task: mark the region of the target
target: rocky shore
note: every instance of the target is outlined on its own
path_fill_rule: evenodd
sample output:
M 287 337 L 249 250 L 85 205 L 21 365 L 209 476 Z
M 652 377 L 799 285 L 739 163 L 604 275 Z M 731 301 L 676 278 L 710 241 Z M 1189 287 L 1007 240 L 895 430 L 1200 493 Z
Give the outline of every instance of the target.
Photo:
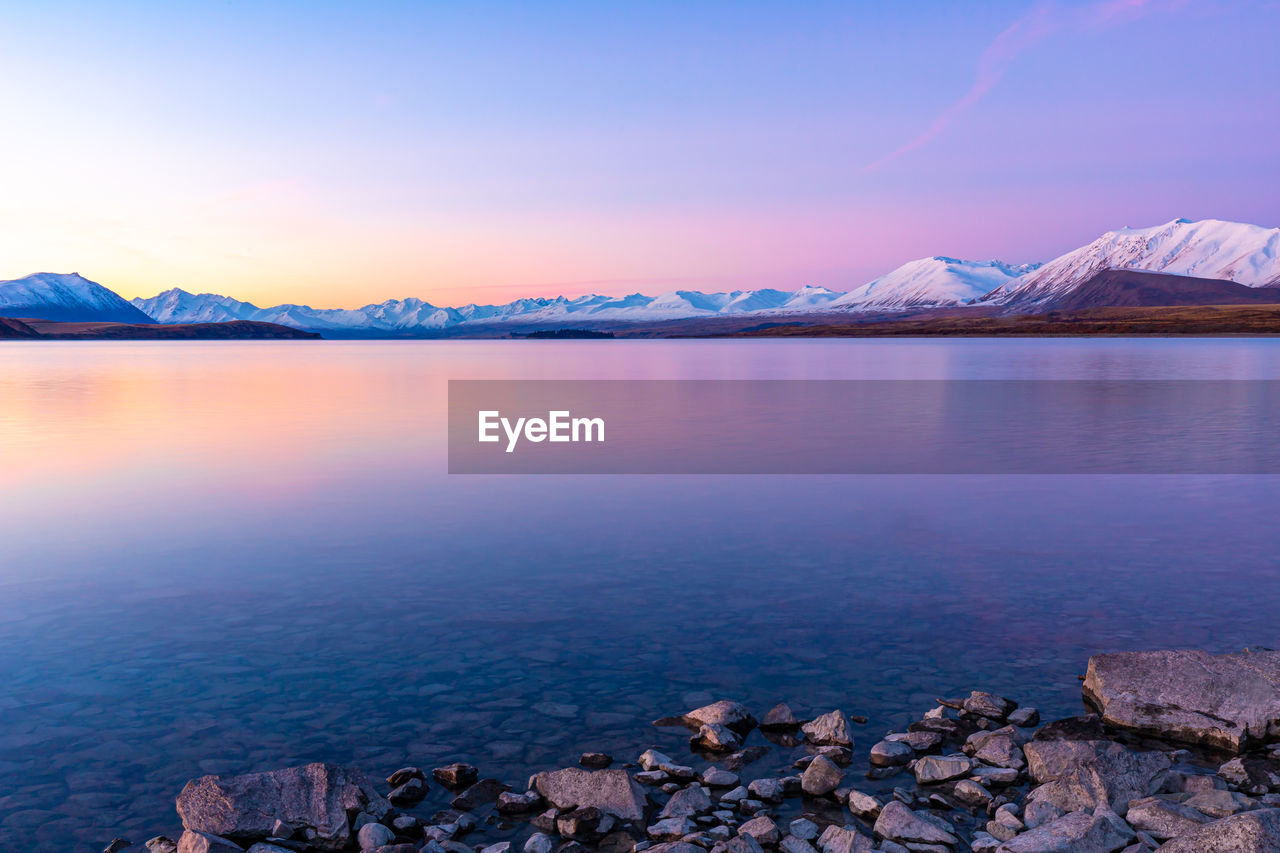
M 1042 723 L 1036 710 L 981 690 L 939 701 L 904 730 L 855 746 L 855 718 L 838 708 L 804 721 L 782 703 L 758 718 L 737 702 L 725 699 L 654 723 L 690 729 L 690 754 L 678 758 L 650 749 L 635 757 L 585 753 L 578 766 L 540 771 L 521 786 L 482 776 L 477 768 L 459 762 L 427 771 L 408 765 L 377 785 L 359 770 L 321 763 L 237 776 L 205 776 L 188 783 L 176 800 L 184 831 L 177 841 L 158 836 L 138 845 L 116 838 L 105 853 L 305 853 L 323 851 L 462 853 L 852 853 L 1144 853 L 1259 853 L 1280 851 L 1280 652 L 1256 649 L 1225 655 L 1183 650 L 1097 655 L 1089 661 L 1082 694 L 1090 714 Z M 771 750 L 792 750 L 795 762 L 786 774 L 752 775 L 750 767 Z M 867 773 L 850 771 L 856 749 L 869 756 Z M 864 792 L 870 781 L 893 788 L 889 794 Z

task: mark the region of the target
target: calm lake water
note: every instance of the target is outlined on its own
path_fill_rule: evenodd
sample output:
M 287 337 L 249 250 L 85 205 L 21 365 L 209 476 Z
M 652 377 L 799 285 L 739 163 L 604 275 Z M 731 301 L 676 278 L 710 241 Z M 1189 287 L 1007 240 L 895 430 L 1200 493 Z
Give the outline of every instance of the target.
M 978 688 L 1002 692 L 1055 716 L 1079 711 L 1079 675 L 1091 652 L 1161 646 L 1277 646 L 1280 478 L 1265 476 L 454 476 L 446 474 L 445 392 L 447 378 L 663 379 L 1046 378 L 1280 379 L 1280 340 L 899 341 L 263 342 L 3 343 L 0 354 L 0 850 L 98 850 L 116 834 L 135 840 L 179 831 L 172 801 L 187 779 L 209 772 L 244 772 L 319 759 L 355 764 L 380 777 L 403 765 L 466 760 L 511 783 L 599 748 L 628 761 L 650 745 L 687 757 L 686 736 L 647 723 L 713 697 L 739 698 L 760 714 L 782 699 L 806 715 L 837 707 L 869 718 L 854 748 L 859 762 L 882 733 L 919 716 L 937 696 Z M 778 746 L 754 768 L 763 776 L 790 763 L 794 751 Z M 445 801 L 437 790 L 420 810 L 429 815 Z

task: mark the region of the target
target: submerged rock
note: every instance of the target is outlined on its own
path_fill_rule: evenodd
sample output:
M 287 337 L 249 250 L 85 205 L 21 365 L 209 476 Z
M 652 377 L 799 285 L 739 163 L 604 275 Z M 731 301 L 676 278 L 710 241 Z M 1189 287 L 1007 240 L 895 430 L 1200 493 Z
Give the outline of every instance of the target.
M 340 850 L 352 840 L 349 816 L 363 811 L 380 820 L 392 807 L 375 789 L 363 773 L 331 764 L 315 763 L 276 771 L 230 776 L 206 776 L 189 782 L 178 797 L 177 809 L 186 830 L 227 839 L 235 842 L 261 840 L 272 835 L 278 821 L 295 831 L 314 832 L 313 846 L 323 850 Z
M 835 791 L 843 780 L 844 774 L 834 762 L 824 756 L 818 755 L 811 761 L 801 777 L 801 783 L 804 794 L 814 797 L 824 796 Z
M 688 712 L 679 718 L 669 718 L 657 721 L 660 724 L 672 719 L 680 721 L 689 728 L 697 730 L 706 725 L 722 725 L 744 736 L 756 727 L 756 720 L 741 703 L 728 700 L 721 700 Z
M 801 725 L 801 721 L 795 717 L 790 707 L 785 703 L 780 703 L 768 711 L 758 725 L 763 730 L 773 730 L 784 731 L 796 729 Z
M 1084 699 L 1098 709 L 1107 724 L 1175 740 L 1239 752 L 1253 744 L 1280 740 L 1280 652 L 1264 650 L 1218 655 L 1196 650 L 1172 650 L 1095 655 L 1090 659 L 1083 687 Z
M 439 783 L 450 790 L 460 790 L 476 783 L 479 777 L 478 770 L 473 766 L 463 763 L 456 763 L 433 769 L 432 775 Z
M 740 734 L 727 726 L 719 724 L 703 724 L 696 735 L 691 740 L 691 746 L 717 752 L 729 752 L 739 749 L 742 745 L 742 738 Z

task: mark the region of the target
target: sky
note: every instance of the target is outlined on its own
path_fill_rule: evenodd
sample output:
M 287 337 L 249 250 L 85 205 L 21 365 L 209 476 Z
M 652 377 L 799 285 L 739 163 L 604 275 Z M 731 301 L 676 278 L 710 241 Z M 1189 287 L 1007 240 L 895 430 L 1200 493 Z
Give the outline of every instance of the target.
M 569 2 L 385 2 L 51 3 L 0 3 L 0 279 L 39 271 L 78 272 L 132 298 L 171 288 L 227 294 L 263 305 L 290 302 L 345 308 L 414 295 L 439 305 L 506 302 L 519 297 L 819 285 L 846 291 L 913 258 L 938 254 L 1018 263 L 1051 258 L 1113 228 L 1210 217 L 1280 226 L 1280 2 L 1276 0 L 1083 0 L 1079 2 Z

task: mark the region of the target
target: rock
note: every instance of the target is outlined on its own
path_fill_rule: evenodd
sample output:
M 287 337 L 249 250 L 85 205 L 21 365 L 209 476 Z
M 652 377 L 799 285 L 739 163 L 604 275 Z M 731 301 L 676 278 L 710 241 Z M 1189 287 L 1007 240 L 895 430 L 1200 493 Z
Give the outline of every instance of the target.
M 760 845 L 769 846 L 776 845 L 782 836 L 776 824 L 772 819 L 766 816 L 759 816 L 743 823 L 738 830 L 739 835 L 752 836 Z
M 964 756 L 955 755 L 946 757 L 932 756 L 921 757 L 915 764 L 913 770 L 918 784 L 936 784 L 961 778 L 968 775 L 974 766 L 972 760 Z
M 987 833 L 982 831 L 976 831 L 973 835 L 970 848 L 973 853 L 996 853 L 1002 841 Z
M 782 839 L 779 845 L 779 849 L 785 853 L 818 853 L 808 841 L 789 835 Z
M 1020 708 L 1010 713 L 1007 718 L 1009 723 L 1021 728 L 1029 728 L 1038 725 L 1041 718 L 1037 709 L 1028 707 L 1029 708 Z
M 419 777 L 411 777 L 388 794 L 387 799 L 393 805 L 400 807 L 409 807 L 417 804 L 425 797 L 428 790 L 426 783 Z
M 801 723 L 794 715 L 787 703 L 780 703 L 768 711 L 758 726 L 763 730 L 792 730 L 799 727 Z
M 690 741 L 692 747 L 721 752 L 729 752 L 742 747 L 742 737 L 735 731 L 726 726 L 718 724 L 704 724 Z
M 1272 790 L 1280 790 L 1280 761 L 1274 758 L 1267 758 L 1260 756 L 1238 756 L 1218 767 L 1217 775 L 1242 792 L 1253 795 L 1263 795 Z
M 749 796 L 749 792 L 745 786 L 738 786 L 727 792 L 720 797 L 720 802 L 730 804 L 736 804 L 746 800 Z
M 1207 823 L 1160 846 L 1160 853 L 1274 853 L 1280 849 L 1280 809 L 1267 809 L 1247 812 Z
M 1218 655 L 1196 650 L 1175 650 L 1094 655 L 1090 660 L 1083 687 L 1084 699 L 1100 711 L 1104 723 L 1174 740 L 1240 752 L 1252 745 L 1280 739 L 1280 652 L 1264 650 Z
M 974 768 L 970 777 L 987 787 L 1000 787 L 1014 784 L 1018 779 L 1019 771 L 1009 768 L 1003 768 L 980 766 Z
M 1209 817 L 1193 808 L 1158 797 L 1149 797 L 1130 802 L 1126 816 L 1127 822 L 1136 829 L 1147 832 L 1153 837 L 1162 841 L 1177 837 L 1195 829 L 1200 825 L 1209 822 Z
M 645 800 L 643 791 L 623 769 L 611 769 L 591 771 L 578 768 L 565 768 L 536 774 L 533 779 L 535 790 L 550 803 L 560 809 L 569 809 L 581 806 L 593 806 L 624 820 L 643 820 Z
M 249 847 L 247 853 L 293 853 L 292 849 L 264 842 L 258 842 Z M 379 848 L 379 850 L 384 850 L 387 848 Z
M 195 831 L 188 829 L 180 837 L 177 847 L 178 853 L 243 853 L 243 848 L 231 840 L 214 834 Z
M 419 820 L 411 815 L 400 815 L 392 820 L 392 828 L 398 832 L 403 833 L 411 833 L 419 828 Z
M 716 844 L 712 849 L 713 853 L 763 853 L 763 849 L 753 836 L 747 835 L 736 836 L 721 843 Z
M 496 779 L 482 779 L 471 786 L 451 800 L 451 806 L 456 809 L 467 811 L 495 802 L 502 793 L 510 790 L 510 786 Z
M 963 708 L 966 712 L 998 721 L 1003 721 L 1018 707 L 1016 702 L 993 694 L 981 691 L 973 691 L 963 703 Z
M 1025 825 L 1029 828 L 1035 828 L 1049 823 L 1065 815 L 1065 811 L 1049 802 L 1033 800 L 1026 804 L 1023 817 Z
M 128 840 L 121 838 L 115 838 L 104 848 L 103 853 L 119 853 L 132 845 Z
M 540 831 L 532 834 L 526 842 L 523 848 L 523 853 L 551 853 L 553 846 L 553 842 L 550 836 Z
M 1095 742 L 1090 754 L 1080 752 L 1081 760 L 1052 780 L 1032 790 L 1027 798 L 1049 802 L 1068 813 L 1105 805 L 1122 816 L 1130 800 L 1148 797 L 1160 791 L 1168 777 L 1172 761 L 1167 754 L 1158 752 L 1135 752 L 1115 743 Z
M 145 842 L 144 845 L 150 853 L 176 853 L 177 849 L 177 843 L 165 836 L 156 836 Z
M 739 781 L 739 776 L 733 773 L 713 766 L 706 769 L 700 777 L 703 784 L 714 787 L 727 787 L 731 788 L 738 785 Z
M 963 779 L 956 783 L 953 790 L 953 794 L 956 799 L 968 806 L 985 808 L 992 800 L 991 794 L 981 785 L 969 779 Z
M 855 816 L 869 820 L 874 820 L 879 813 L 881 808 L 879 800 L 869 795 L 855 790 L 849 793 L 847 803 L 849 809 Z
M 722 725 L 744 736 L 756 727 L 756 720 L 742 704 L 733 701 L 721 700 L 686 713 L 681 719 L 687 727 L 697 730 L 704 725 Z
M 660 814 L 661 818 L 689 816 L 709 813 L 712 809 L 712 802 L 704 789 L 696 785 L 675 792 Z
M 378 823 L 368 823 L 361 827 L 357 835 L 357 841 L 361 851 L 370 851 L 375 848 L 391 844 L 394 840 L 394 833 L 390 828 Z
M 751 782 L 748 786 L 748 791 L 751 796 L 766 802 L 780 802 L 784 796 L 784 789 L 781 781 L 774 779 L 758 779 Z
M 1195 809 L 1211 817 L 1220 818 L 1229 816 L 1244 810 L 1246 804 L 1241 802 L 1240 795 L 1224 790 L 1212 789 L 1197 793 L 1185 801 L 1185 805 Z
M 404 767 L 391 774 L 387 779 L 387 783 L 390 788 L 396 788 L 415 778 L 425 780 L 425 775 L 418 767 Z
M 993 823 L 997 826 L 1015 833 L 1023 831 L 1026 827 L 1024 823 L 1018 816 L 1016 806 L 1011 803 L 1004 803 L 997 808 L 993 816 Z
M 901 739 L 917 753 L 926 753 L 939 747 L 943 742 L 943 736 L 937 732 L 927 731 L 907 732 Z
M 674 759 L 652 748 L 643 752 L 637 761 L 643 769 L 650 772 L 659 771 L 680 779 L 691 779 L 695 777 L 695 773 L 691 767 L 679 764 Z
M 814 797 L 824 796 L 834 791 L 840 784 L 844 777 L 843 771 L 833 762 L 824 756 L 819 755 L 815 757 L 805 770 L 801 778 L 802 791 L 807 795 Z
M 1106 748 L 1109 742 L 1098 740 L 1056 740 L 1046 741 L 1034 740 L 1023 747 L 1029 774 L 1036 782 L 1042 784 L 1053 781 L 1082 764 L 1095 760 L 1100 751 Z
M 455 763 L 443 767 L 435 768 L 432 772 L 433 778 L 449 790 L 460 790 L 475 784 L 478 780 L 478 770 L 473 766 L 463 763 Z
M 541 798 L 537 791 L 528 791 L 521 794 L 506 792 L 500 793 L 496 801 L 496 808 L 499 813 L 506 814 L 517 814 L 531 811 L 539 806 L 541 802 Z
M 1012 725 L 994 731 L 976 733 L 967 740 L 964 751 L 979 761 L 991 766 L 1021 770 L 1026 766 L 1026 761 L 1022 748 L 1023 737 Z
M 875 846 L 873 840 L 858 831 L 855 827 L 849 826 L 842 827 L 833 824 L 826 827 L 818 838 L 817 847 L 824 853 L 868 853 L 873 850 Z
M 315 763 L 281 770 L 235 776 L 206 776 L 189 782 L 178 797 L 177 808 L 185 829 L 233 841 L 262 839 L 271 835 L 278 820 L 297 830 L 313 830 L 311 845 L 322 850 L 340 850 L 352 839 L 347 815 L 363 811 L 380 820 L 391 810 L 390 804 L 379 795 L 363 773 L 330 764 Z
M 818 834 L 818 826 L 814 822 L 804 818 L 792 820 L 788 826 L 788 831 L 791 836 L 807 841 L 816 838 Z
M 1083 811 L 1077 811 L 1065 815 L 1052 822 L 1018 835 L 998 848 L 1001 853 L 1113 853 L 1122 849 L 1134 838 L 1133 834 L 1115 815 L 1105 812 L 1099 816 Z
M 850 723 L 843 711 L 837 709 L 821 716 L 802 726 L 802 731 L 809 742 L 818 745 L 833 745 L 851 748 L 853 744 L 853 740 Z
M 596 752 L 583 753 L 579 760 L 580 765 L 585 768 L 592 769 L 604 769 L 609 767 L 613 761 L 612 757 L 604 753 Z
M 703 848 L 691 843 L 683 841 L 672 842 L 659 844 L 646 848 L 646 853 L 707 853 Z
M 881 767 L 902 766 L 908 764 L 915 756 L 915 750 L 906 742 L 883 740 L 874 745 L 870 751 L 869 760 L 871 765 Z M 937 741 L 942 742 L 939 736 Z
M 678 840 L 694 831 L 695 825 L 688 817 L 671 817 L 659 821 L 647 828 L 646 833 L 652 839 L 662 841 L 671 841 Z
M 757 745 L 737 751 L 722 759 L 718 762 L 723 768 L 735 772 L 760 759 L 769 752 L 769 747 Z
M 509 853 L 510 847 L 510 842 L 505 842 L 505 841 L 489 845 L 482 848 L 478 853 Z
M 612 829 L 615 821 L 614 817 L 594 807 L 579 807 L 558 816 L 556 820 L 557 831 L 561 836 L 584 842 L 596 842 Z
M 904 843 L 939 844 L 949 846 L 957 844 L 957 837 L 954 829 L 945 828 L 947 822 L 926 813 L 914 812 L 902 803 L 895 800 L 883 806 L 874 826 L 874 831 L 881 837 Z

